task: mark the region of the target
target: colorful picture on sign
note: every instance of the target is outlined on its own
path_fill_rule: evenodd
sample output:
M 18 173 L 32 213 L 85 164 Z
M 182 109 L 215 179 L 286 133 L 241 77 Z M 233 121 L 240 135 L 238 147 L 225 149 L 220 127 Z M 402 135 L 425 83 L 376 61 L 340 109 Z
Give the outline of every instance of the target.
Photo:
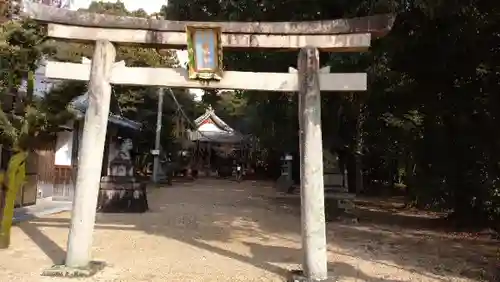
M 214 33 L 208 30 L 196 30 L 193 36 L 193 40 L 195 45 L 195 52 L 196 56 L 195 60 L 196 62 L 197 70 L 212 70 L 216 68 L 215 59 L 215 55 L 216 51 L 215 46 L 215 41 L 216 41 Z
M 189 79 L 210 80 L 220 80 L 222 77 L 222 50 L 220 42 L 221 34 L 220 28 L 216 27 L 203 27 L 187 26 L 186 30 L 189 61 L 188 60 L 189 74 Z

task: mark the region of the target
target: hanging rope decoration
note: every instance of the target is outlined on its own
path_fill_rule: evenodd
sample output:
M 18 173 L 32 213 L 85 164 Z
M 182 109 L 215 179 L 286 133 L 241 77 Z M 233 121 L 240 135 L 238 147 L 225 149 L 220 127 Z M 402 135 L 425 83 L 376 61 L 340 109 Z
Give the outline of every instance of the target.
M 174 124 L 175 122 L 174 129 L 174 137 L 178 139 L 181 137 L 181 130 L 182 130 L 180 126 L 180 120 L 178 115 L 176 114 L 174 118 Z
M 182 116 L 179 116 L 179 125 L 182 131 L 181 132 L 181 138 L 183 139 L 187 139 L 187 128 L 184 122 L 184 118 L 183 120 Z
M 176 139 L 180 139 L 182 143 L 188 139 L 188 129 L 186 126 L 185 121 L 179 109 L 177 111 L 174 117 L 174 125 L 173 132 L 174 136 Z
M 170 88 L 167 88 L 168 92 L 171 96 L 173 100 L 177 107 L 178 112 L 179 112 L 183 122 L 187 122 L 190 124 L 192 128 L 196 129 L 197 127 L 197 125 L 192 121 L 188 118 L 181 106 L 176 98 L 174 93 L 173 92 Z M 215 141 L 217 140 L 214 140 L 208 136 L 207 136 L 200 131 L 196 130 L 197 134 L 198 134 L 206 138 L 207 140 L 212 141 L 212 140 Z

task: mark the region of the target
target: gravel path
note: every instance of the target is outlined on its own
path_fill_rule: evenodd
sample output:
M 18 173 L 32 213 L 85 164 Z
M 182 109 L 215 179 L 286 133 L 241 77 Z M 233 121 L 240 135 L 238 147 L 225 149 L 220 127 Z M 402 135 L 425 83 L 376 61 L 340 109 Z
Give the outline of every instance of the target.
M 296 210 L 276 203 L 273 199 L 273 189 L 271 183 L 259 183 L 247 181 L 242 183 L 214 180 L 199 180 L 193 183 L 177 184 L 172 187 L 154 188 L 149 195 L 151 212 L 144 214 L 99 214 L 95 231 L 93 256 L 98 260 L 105 260 L 110 266 L 92 278 L 76 281 L 123 281 L 194 282 L 283 281 L 282 275 L 289 269 L 298 268 L 301 260 L 300 243 L 300 219 Z M 472 248 L 462 242 L 448 241 L 453 239 L 416 231 L 412 233 L 360 224 L 356 225 L 328 224 L 330 270 L 339 275 L 339 281 L 481 281 L 467 278 L 480 275 L 476 273 L 466 273 L 465 269 L 485 265 L 480 260 L 492 254 L 494 246 L 487 243 L 472 242 Z M 69 212 L 22 223 L 12 229 L 12 244 L 9 250 L 0 250 L 0 281 L 68 281 L 68 279 L 41 277 L 40 273 L 45 268 L 62 261 L 67 239 Z

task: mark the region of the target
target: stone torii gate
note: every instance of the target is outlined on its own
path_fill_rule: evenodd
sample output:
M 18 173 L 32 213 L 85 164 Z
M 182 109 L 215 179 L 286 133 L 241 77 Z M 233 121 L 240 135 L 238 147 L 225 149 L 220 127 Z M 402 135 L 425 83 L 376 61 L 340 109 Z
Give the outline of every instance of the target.
M 372 37 L 382 37 L 391 29 L 394 19 L 390 14 L 360 18 L 307 22 L 185 22 L 117 16 L 77 12 L 28 2 L 24 8 L 24 15 L 48 26 L 48 36 L 52 38 L 96 43 L 91 65 L 56 62 L 48 62 L 45 75 L 50 78 L 89 81 L 89 107 L 86 114 L 69 238 L 67 254 L 64 264 L 52 270 L 62 275 L 81 274 L 92 274 L 91 250 L 101 169 L 106 132 L 112 84 L 141 85 L 168 87 L 262 90 L 282 92 L 299 92 L 300 155 L 301 163 L 302 238 L 304 254 L 303 271 L 293 277 L 291 281 L 328 281 L 324 206 L 323 164 L 320 91 L 365 91 L 367 87 L 366 73 L 330 73 L 320 72 L 319 51 L 332 52 L 359 52 L 368 50 Z M 115 65 L 116 50 L 113 44 L 129 44 L 163 48 L 183 49 L 187 45 L 186 26 L 215 27 L 221 29 L 221 43 L 224 49 L 243 49 L 253 48 L 298 51 L 298 73 L 265 73 L 225 71 L 221 80 L 204 84 L 190 79 L 186 70 L 169 68 L 141 68 Z

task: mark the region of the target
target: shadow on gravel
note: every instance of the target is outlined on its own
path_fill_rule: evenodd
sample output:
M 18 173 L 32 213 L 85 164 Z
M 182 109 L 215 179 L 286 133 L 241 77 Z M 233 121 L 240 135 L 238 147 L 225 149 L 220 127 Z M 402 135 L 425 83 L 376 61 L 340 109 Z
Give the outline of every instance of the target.
M 154 189 L 149 196 L 150 212 L 143 214 L 99 214 L 96 227 L 120 230 L 120 227 L 100 226 L 100 224 L 127 225 L 134 225 L 136 229 L 152 234 L 164 236 L 230 258 L 249 264 L 276 274 L 284 276 L 289 270 L 276 265 L 276 263 L 300 264 L 302 260 L 302 253 L 299 249 L 266 244 L 274 240 L 291 240 L 300 236 L 300 217 L 296 206 L 292 203 L 275 202 L 272 196 L 272 185 L 259 185 L 247 182 L 239 183 L 216 180 L 200 180 L 193 183 L 176 184 L 172 187 Z M 457 276 L 484 281 L 494 281 L 493 270 L 497 261 L 495 252 L 498 242 L 467 239 L 444 234 L 394 225 L 375 224 L 361 221 L 359 225 L 346 225 L 335 223 L 329 223 L 328 236 L 330 243 L 344 250 L 339 255 L 357 258 L 383 265 L 402 269 L 423 275 Z M 22 228 L 56 264 L 60 262 L 65 253 L 52 240 L 36 229 L 42 226 L 69 228 L 69 221 L 65 219 L 45 218 L 21 224 Z M 329 264 L 329 269 L 339 276 L 366 281 L 382 281 L 395 282 L 399 281 L 371 277 L 354 266 L 343 262 L 337 262 Z M 244 255 L 212 245 L 206 242 L 227 242 L 234 239 L 235 234 L 246 234 L 252 236 L 252 242 L 242 242 L 249 248 L 251 255 Z M 300 240 L 294 240 L 294 245 L 300 246 Z M 467 269 L 460 269 L 464 264 Z
M 20 229 L 48 256 L 54 264 L 60 264 L 64 260 L 66 253 L 60 246 L 38 229 L 39 224 L 35 222 L 24 222 L 19 225 Z

